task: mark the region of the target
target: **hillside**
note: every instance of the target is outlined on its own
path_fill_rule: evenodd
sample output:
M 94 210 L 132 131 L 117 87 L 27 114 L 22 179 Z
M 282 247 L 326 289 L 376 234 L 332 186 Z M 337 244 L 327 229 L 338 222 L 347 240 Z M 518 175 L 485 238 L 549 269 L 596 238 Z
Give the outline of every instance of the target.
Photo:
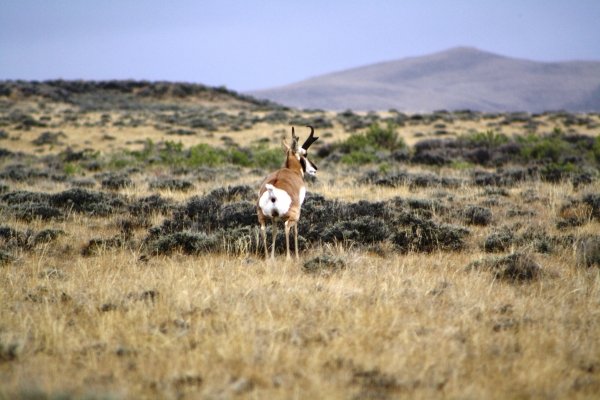
M 178 107 L 218 106 L 231 109 L 280 108 L 268 101 L 262 101 L 249 96 L 240 94 L 223 87 L 211 87 L 200 84 L 171 82 L 156 82 L 125 80 L 91 81 L 78 80 L 16 81 L 0 81 L 0 100 L 14 106 L 30 101 L 42 100 L 46 103 L 63 104 L 73 106 L 82 111 L 115 110 L 137 110 L 142 109 L 157 110 Z
M 385 110 L 393 108 L 407 112 L 429 112 L 442 109 L 451 110 L 467 109 L 494 112 L 517 111 L 540 112 L 549 110 L 600 111 L 600 62 L 581 61 L 565 62 L 538 62 L 501 56 L 471 48 L 461 47 L 430 55 L 380 63 L 319 76 L 285 86 L 252 92 L 251 95 L 294 107 L 339 110 Z

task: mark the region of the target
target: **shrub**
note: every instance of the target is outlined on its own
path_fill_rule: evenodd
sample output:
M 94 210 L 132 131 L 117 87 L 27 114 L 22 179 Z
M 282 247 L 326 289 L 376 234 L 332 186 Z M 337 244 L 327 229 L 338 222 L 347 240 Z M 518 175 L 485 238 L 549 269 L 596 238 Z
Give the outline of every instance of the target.
M 91 256 L 98 255 L 103 251 L 107 249 L 123 247 L 124 243 L 123 238 L 119 236 L 116 236 L 111 238 L 94 238 L 89 241 L 87 245 L 82 248 L 81 253 L 82 255 L 87 257 Z
M 151 215 L 157 213 L 165 214 L 173 209 L 173 205 L 171 200 L 162 197 L 159 195 L 156 194 L 145 197 L 139 198 L 131 202 L 128 206 L 128 212 L 131 216 L 138 217 L 150 216 Z
M 339 150 L 344 153 L 350 153 L 356 151 L 360 152 L 364 151 L 368 149 L 370 144 L 367 138 L 364 134 L 354 134 L 349 137 L 343 142 L 339 146 Z
M 49 228 L 41 230 L 37 233 L 29 240 L 33 245 L 49 243 L 55 240 L 60 236 L 65 235 L 65 232 L 60 229 Z
M 595 139 L 594 144 L 592 148 L 592 153 L 596 161 L 596 162 L 600 163 L 600 136 L 597 136 Z
M 283 157 L 281 149 L 271 148 L 261 144 L 253 147 L 251 151 L 252 157 L 252 164 L 256 167 L 268 169 L 275 169 L 281 166 L 283 162 Z
M 145 140 L 143 149 L 140 151 L 131 151 L 129 154 L 133 156 L 136 160 L 141 161 L 147 161 L 150 157 L 152 155 L 155 153 L 155 149 L 156 147 L 154 143 L 151 139 L 147 139 Z
M 228 161 L 232 164 L 247 167 L 252 165 L 251 154 L 247 151 L 242 150 L 244 149 L 233 148 L 229 148 Z
M 81 166 L 76 163 L 68 162 L 70 163 L 65 163 L 63 167 L 63 171 L 67 176 L 80 175 L 82 171 Z
M 556 132 L 550 135 L 542 136 L 531 134 L 517 137 L 517 141 L 522 144 L 520 152 L 521 156 L 526 160 L 542 160 L 547 159 L 556 162 L 560 161 L 561 157 L 569 153 L 570 147 L 567 142 L 563 141 L 561 133 Z
M 483 246 L 484 251 L 489 252 L 500 252 L 508 250 L 514 241 L 514 236 L 512 232 L 507 229 L 503 229 L 503 230 L 491 233 L 485 240 Z
M 344 154 L 341 158 L 342 162 L 348 164 L 367 164 L 383 158 L 380 156 L 384 154 L 389 157 L 394 152 L 407 148 L 406 144 L 402 138 L 398 136 L 394 123 L 388 123 L 384 128 L 376 122 L 368 127 L 365 132 L 352 135 L 342 142 L 335 145 L 338 150 Z
M 556 183 L 560 181 L 565 178 L 570 176 L 577 172 L 579 168 L 575 165 L 569 162 L 565 163 L 554 163 L 554 162 L 543 166 L 540 171 L 540 178 L 546 181 Z
M 325 274 L 345 269 L 346 267 L 346 263 L 344 259 L 338 256 L 327 254 L 323 254 L 313 257 L 305 262 L 302 267 L 303 271 L 307 273 L 312 273 Z
M 591 194 L 584 195 L 582 199 L 582 202 L 586 204 L 590 207 L 592 217 L 597 219 L 600 220 L 600 194 L 593 193 L 589 193 Z
M 495 148 L 500 146 L 509 142 L 510 140 L 506 135 L 501 133 L 497 133 L 492 130 L 488 130 L 483 132 L 475 132 L 465 136 L 463 138 L 466 142 L 474 146 L 484 146 L 490 148 Z
M 233 227 L 246 226 L 253 226 L 256 222 L 256 203 L 249 201 L 241 201 L 222 205 L 216 214 L 218 219 L 219 227 L 222 228 L 229 229 Z
M 134 185 L 133 181 L 125 175 L 119 174 L 110 174 L 102 179 L 101 184 L 102 188 L 112 190 L 117 190 L 132 186 Z
M 14 259 L 14 257 L 10 254 L 0 249 L 0 266 L 7 264 L 13 261 Z
M 375 153 L 355 150 L 348 154 L 343 155 L 340 160 L 342 162 L 349 165 L 359 165 L 371 163 L 376 162 L 378 158 Z
M 55 145 L 60 144 L 60 139 L 67 136 L 62 132 L 51 132 L 47 131 L 40 134 L 37 138 L 32 141 L 33 144 L 37 146 L 48 145 Z
M 597 236 L 590 236 L 580 239 L 576 244 L 576 254 L 577 264 L 580 266 L 590 267 L 591 266 L 596 265 L 600 266 L 600 236 L 596 235 Z
M 369 144 L 379 149 L 387 149 L 391 151 L 401 148 L 405 148 L 406 146 L 405 142 L 398 135 L 395 127 L 392 123 L 388 123 L 385 128 L 378 124 L 373 124 L 366 130 L 365 136 Z
M 41 203 L 24 203 L 22 204 L 15 204 L 8 208 L 8 211 L 14 216 L 19 219 L 29 222 L 37 219 L 44 220 L 59 219 L 63 218 L 63 213 L 58 209 L 49 205 Z
M 467 270 L 487 270 L 493 273 L 494 278 L 514 282 L 522 282 L 531 281 L 540 277 L 542 270 L 541 266 L 529 255 L 522 253 L 513 253 L 506 256 L 496 257 L 492 257 L 473 262 L 466 267 Z
M 125 207 L 125 202 L 121 197 L 117 195 L 78 188 L 68 189 L 68 190 L 50 195 L 49 200 L 50 204 L 63 209 L 76 212 L 83 213 L 90 215 L 98 215 L 105 216 L 121 210 Z
M 130 153 L 126 152 L 122 152 L 116 153 L 110 156 L 108 161 L 107 166 L 112 169 L 120 170 L 133 165 L 137 164 L 136 159 Z
M 466 161 L 459 160 L 455 160 L 451 162 L 450 167 L 457 170 L 464 170 L 468 171 L 474 169 L 475 165 L 473 163 Z
M 322 240 L 326 242 L 341 241 L 353 241 L 359 243 L 371 244 L 385 240 L 390 234 L 389 230 L 386 225 L 384 220 L 377 218 L 373 218 L 370 216 L 364 216 L 350 220 L 340 221 L 325 229 L 322 235 Z
M 225 150 L 219 149 L 212 147 L 207 144 L 198 144 L 190 148 L 188 153 L 189 155 L 185 163 L 186 164 L 193 167 L 202 165 L 213 166 L 219 165 L 224 163 L 227 159 L 227 155 Z
M 468 224 L 485 226 L 491 223 L 492 217 L 492 211 L 488 208 L 473 205 L 469 205 L 461 212 L 464 222 L 468 223 Z
M 337 114 L 336 118 L 338 122 L 342 125 L 346 131 L 351 131 L 351 132 L 368 127 L 371 122 L 372 124 L 372 114 L 367 117 L 362 117 L 350 110 L 346 110 Z
M 193 183 L 187 180 L 182 179 L 170 178 L 164 178 L 153 181 L 149 185 L 150 189 L 155 189 L 164 190 L 166 189 L 176 191 L 187 191 L 193 189 L 194 187 Z
M 202 232 L 181 231 L 159 237 L 157 240 L 150 244 L 149 249 L 153 254 L 170 254 L 175 251 L 181 251 L 186 254 L 196 254 L 215 251 L 220 247 L 216 237 Z
M 430 252 L 439 250 L 450 251 L 455 251 L 462 250 L 466 245 L 465 240 L 470 232 L 464 227 L 445 224 L 437 224 L 430 219 L 421 217 L 417 214 L 404 212 L 399 215 L 395 222 L 396 226 L 402 226 L 392 238 L 392 241 L 398 250 L 402 252 L 414 251 L 421 252 Z

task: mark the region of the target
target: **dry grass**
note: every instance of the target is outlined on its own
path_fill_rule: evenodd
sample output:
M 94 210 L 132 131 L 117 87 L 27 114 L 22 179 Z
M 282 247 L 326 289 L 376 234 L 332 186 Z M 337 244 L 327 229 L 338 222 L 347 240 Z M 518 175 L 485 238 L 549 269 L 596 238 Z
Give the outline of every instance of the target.
M 75 149 L 92 148 L 99 151 L 106 152 L 122 149 L 136 150 L 141 148 L 145 140 L 151 140 L 155 143 L 162 141 L 171 141 L 180 142 L 187 147 L 197 144 L 199 140 L 210 145 L 223 145 L 223 137 L 231 137 L 239 146 L 247 146 L 264 138 L 278 145 L 289 133 L 289 123 L 258 123 L 247 129 L 237 132 L 211 132 L 201 128 L 191 129 L 197 134 L 191 135 L 170 135 L 155 125 L 149 125 L 143 122 L 136 126 L 105 126 L 100 123 L 105 115 L 109 115 L 112 121 L 130 117 L 130 112 L 88 112 L 83 115 L 78 115 L 77 123 L 66 123 L 55 117 L 50 120 L 48 127 L 32 127 L 14 134 L 9 147 L 15 151 L 34 152 L 40 154 L 55 154 L 58 146 L 32 146 L 32 142 L 43 132 L 50 131 L 54 132 L 61 131 L 65 136 L 59 140 Z M 492 129 L 510 136 L 520 134 L 528 130 L 519 124 L 503 124 L 504 115 L 471 121 L 445 121 L 445 139 L 474 132 L 480 132 Z M 432 124 L 420 121 L 410 121 L 399 132 L 403 140 L 411 146 L 424 138 L 436 138 Z M 346 139 L 350 134 L 336 122 L 333 127 L 322 129 L 320 134 L 326 133 L 326 141 L 333 142 Z M 568 132 L 572 128 L 547 116 L 537 116 L 536 120 L 540 125 L 540 130 L 550 131 L 556 127 Z M 31 115 L 37 118 L 50 115 L 59 115 L 65 111 L 61 106 L 51 104 L 46 106 L 46 112 L 31 112 Z M 597 129 L 579 125 L 576 132 L 588 135 L 597 135 Z M 132 113 L 130 118 L 137 119 L 145 118 L 147 114 L 142 113 L 138 114 Z M 324 112 L 324 116 L 333 120 L 336 112 Z M 382 117 L 387 117 L 390 113 L 380 113 Z M 266 113 L 256 112 L 258 118 Z M 35 109 L 32 105 L 24 110 Z M 366 113 L 355 113 L 360 116 Z M 228 113 L 226 107 L 223 112 Z
M 154 257 L 144 261 L 135 248 L 106 249 L 91 257 L 81 256 L 80 249 L 92 238 L 116 235 L 115 218 L 102 219 L 74 215 L 67 220 L 51 224 L 67 233 L 50 245 L 38 245 L 33 252 L 21 252 L 15 262 L 1 267 L 0 316 L 0 395 L 5 398 L 43 396 L 126 398 L 389 398 L 404 396 L 412 398 L 452 397 L 457 398 L 594 398 L 600 388 L 600 277 L 597 269 L 576 269 L 571 252 L 534 256 L 544 268 L 541 279 L 520 284 L 497 281 L 486 271 L 465 271 L 466 265 L 484 256 L 475 246 L 492 227 L 472 228 L 470 252 L 378 256 L 341 245 L 313 250 L 298 263 L 265 262 L 253 254 Z M 535 202 L 537 224 L 548 227 L 560 210 L 561 201 L 573 194 L 569 185 L 539 184 L 512 190 L 511 197 L 532 189 L 543 201 Z M 436 189 L 368 190 L 342 186 L 321 186 L 323 195 L 356 201 L 361 195 L 372 200 L 394 195 L 429 198 Z M 312 275 L 302 270 L 302 263 L 316 254 L 330 254 L 342 260 L 345 268 Z M 466 203 L 476 199 L 480 189 L 464 188 L 454 195 Z M 7 220 L 11 227 L 38 230 L 46 226 L 41 222 L 26 223 Z M 598 231 L 597 222 L 578 228 L 580 232 Z M 130 187 L 123 192 L 132 197 L 148 194 Z
M 456 188 L 402 186 L 395 188 L 358 184 L 359 171 L 337 166 L 329 170 L 321 165 L 319 180 L 310 186 L 309 192 L 344 201 L 403 199 L 443 199 L 450 209 L 433 215 L 439 222 L 456 222 L 455 213 L 467 205 L 488 203 L 493 216 L 490 225 L 470 226 L 465 251 L 401 254 L 391 249 L 369 250 L 347 243 L 317 247 L 303 253 L 300 262 L 266 262 L 254 253 L 148 256 L 132 245 L 101 248 L 90 256 L 81 251 L 94 238 L 109 238 L 119 234 L 120 214 L 101 218 L 72 213 L 63 220 L 23 222 L 0 211 L 1 225 L 36 232 L 48 227 L 65 231 L 55 241 L 14 251 L 14 260 L 0 265 L 0 399 L 125 398 L 173 398 L 182 399 L 273 398 L 382 399 L 401 398 L 597 398 L 600 388 L 600 277 L 599 268 L 578 268 L 572 247 L 565 245 L 549 253 L 538 253 L 527 243 L 517 246 L 542 266 L 542 275 L 528 282 L 503 281 L 485 269 L 467 270 L 468 264 L 489 256 L 480 245 L 489 234 L 502 227 L 520 235 L 530 229 L 555 237 L 579 237 L 600 232 L 600 225 L 583 203 L 564 209 L 563 204 L 586 193 L 600 193 L 598 180 L 577 192 L 571 183 L 554 184 L 532 181 L 506 189 L 505 196 L 487 197 L 484 189 L 466 184 Z M 66 136 L 62 145 L 35 147 L 30 142 L 48 128 L 16 132 L 1 144 L 11 150 L 53 155 L 69 145 L 75 148 L 93 147 L 105 153 L 122 147 L 137 149 L 141 140 L 174 140 L 150 125 L 116 131 L 89 130 L 83 126 L 62 128 Z M 194 181 L 195 192 L 157 191 L 164 197 L 179 203 L 222 186 L 246 184 L 257 186 L 263 175 L 258 171 L 246 171 L 207 181 Z M 131 175 L 135 185 L 118 191 L 131 200 L 156 193 L 148 187 L 149 179 L 168 173 L 165 166 L 152 166 Z M 266 137 L 277 143 L 283 125 L 257 125 L 248 130 L 229 134 L 242 146 Z M 11 182 L 10 190 L 59 192 L 70 188 L 70 183 L 39 180 L 32 183 Z M 320 254 L 340 261 L 334 268 L 308 272 L 303 265 Z M 198 142 L 220 144 L 220 134 L 176 137 L 187 146 Z M 456 134 L 485 128 L 484 121 L 449 127 Z M 410 145 L 424 126 L 410 125 L 400 131 Z M 583 225 L 558 229 L 557 218 L 585 218 Z M 452 177 L 467 178 L 469 171 L 438 168 L 433 172 Z M 325 141 L 335 141 L 349 135 L 337 124 Z M 148 230 L 136 226 L 132 243 L 140 243 Z M 410 166 L 410 173 L 432 172 L 426 168 Z M 164 217 L 153 215 L 149 221 L 158 226 Z M 84 116 L 94 123 L 101 114 L 88 113 Z M 111 141 L 101 139 L 107 132 L 116 138 Z
M 111 251 L 94 258 L 71 257 L 62 259 L 40 252 L 2 270 L 2 346 L 15 346 L 15 360 L 1 364 L 3 396 L 10 397 L 35 391 L 52 394 L 68 393 L 74 396 L 227 398 L 237 394 L 252 398 L 385 398 L 406 395 L 412 398 L 450 397 L 499 398 L 532 397 L 594 397 L 600 388 L 598 343 L 600 282 L 597 270 L 579 270 L 565 265 L 560 258 L 545 259 L 545 278 L 523 286 L 493 281 L 487 273 L 465 272 L 464 267 L 476 254 L 448 254 L 414 255 L 380 258 L 340 248 L 326 249 L 345 259 L 346 269 L 327 275 L 305 274 L 297 263 L 266 263 L 251 257 L 210 256 L 155 258 L 144 264 L 133 251 Z

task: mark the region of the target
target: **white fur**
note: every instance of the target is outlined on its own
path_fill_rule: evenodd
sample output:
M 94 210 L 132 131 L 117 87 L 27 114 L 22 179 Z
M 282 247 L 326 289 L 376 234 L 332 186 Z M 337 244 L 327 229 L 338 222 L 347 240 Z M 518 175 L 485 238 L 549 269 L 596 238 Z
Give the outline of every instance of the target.
M 259 200 L 259 206 L 266 217 L 283 216 L 289 211 L 291 204 L 291 198 L 289 194 L 283 190 L 275 187 L 271 184 L 267 184 L 266 187 L 267 190 L 262 194 Z
M 317 170 L 314 166 L 311 161 L 306 158 L 305 159 L 305 164 L 306 172 L 308 175 L 315 176 L 317 171 Z
M 302 205 L 304 201 L 306 194 L 306 188 L 307 187 L 303 186 L 300 188 L 299 195 L 299 201 L 300 205 Z

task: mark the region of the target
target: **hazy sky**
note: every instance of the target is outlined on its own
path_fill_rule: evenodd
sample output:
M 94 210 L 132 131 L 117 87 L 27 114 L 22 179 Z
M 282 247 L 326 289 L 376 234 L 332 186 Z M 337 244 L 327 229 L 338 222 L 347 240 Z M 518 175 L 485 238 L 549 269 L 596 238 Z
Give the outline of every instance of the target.
M 470 46 L 508 56 L 544 61 L 581 60 L 600 60 L 600 0 L 508 0 L 452 1 L 412 0 L 403 1 L 303 0 L 296 1 L 164 0 L 1 0 L 0 5 L 0 79 L 131 79 L 183 81 L 225 86 L 240 91 L 278 86 L 321 74 L 383 61 L 427 54 L 457 46 Z

